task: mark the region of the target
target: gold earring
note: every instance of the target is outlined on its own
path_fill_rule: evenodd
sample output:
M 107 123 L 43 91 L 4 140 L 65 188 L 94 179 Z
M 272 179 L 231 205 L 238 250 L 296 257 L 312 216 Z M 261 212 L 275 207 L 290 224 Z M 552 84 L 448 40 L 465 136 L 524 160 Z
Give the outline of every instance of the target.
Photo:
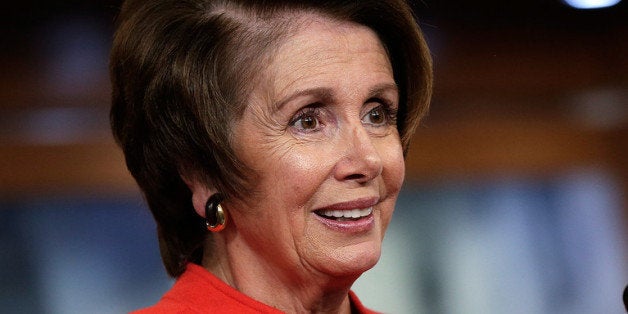
M 225 211 L 220 204 L 220 203 L 224 198 L 222 194 L 216 193 L 209 198 L 206 204 L 205 209 L 205 219 L 206 225 L 208 230 L 212 232 L 218 232 L 222 231 L 225 227 L 227 222 L 227 216 Z

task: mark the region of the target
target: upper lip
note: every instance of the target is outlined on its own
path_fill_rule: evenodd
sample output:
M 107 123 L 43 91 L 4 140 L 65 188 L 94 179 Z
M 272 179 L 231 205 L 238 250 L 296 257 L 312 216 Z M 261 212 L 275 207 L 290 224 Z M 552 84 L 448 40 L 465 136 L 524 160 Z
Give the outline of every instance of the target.
M 343 210 L 362 209 L 371 207 L 375 205 L 379 202 L 379 197 L 375 196 L 376 197 L 365 197 L 352 200 L 343 202 L 339 202 L 334 204 L 317 209 L 317 211 L 324 210 Z

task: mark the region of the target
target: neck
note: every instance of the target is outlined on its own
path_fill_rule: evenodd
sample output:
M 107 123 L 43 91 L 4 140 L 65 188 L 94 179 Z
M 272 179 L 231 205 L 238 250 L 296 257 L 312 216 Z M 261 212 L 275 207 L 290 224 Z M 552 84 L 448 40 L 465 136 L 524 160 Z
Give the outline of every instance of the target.
M 344 277 L 336 277 L 323 274 L 304 265 L 281 265 L 262 256 L 236 236 L 227 240 L 228 234 L 214 234 L 214 242 L 209 251 L 212 256 L 204 256 L 203 261 L 203 266 L 219 278 L 237 290 L 254 299 L 288 313 L 351 313 L 348 295 L 349 289 L 360 274 L 354 274 Z

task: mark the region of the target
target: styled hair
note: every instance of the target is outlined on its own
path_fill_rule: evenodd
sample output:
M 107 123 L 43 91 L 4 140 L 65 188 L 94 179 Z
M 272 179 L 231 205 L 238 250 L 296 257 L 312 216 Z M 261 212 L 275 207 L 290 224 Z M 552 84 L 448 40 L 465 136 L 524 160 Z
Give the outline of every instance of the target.
M 188 262 L 200 264 L 204 253 L 204 241 L 207 235 L 203 219 L 195 213 L 192 203 L 192 194 L 182 178 L 192 179 L 212 187 L 229 197 L 245 196 L 251 189 L 252 175 L 234 152 L 231 141 L 231 127 L 241 116 L 254 83 L 267 61 L 272 59 L 273 50 L 281 41 L 297 31 L 300 13 L 313 13 L 336 20 L 356 23 L 370 28 L 377 34 L 388 53 L 400 93 L 397 126 L 405 155 L 415 129 L 428 108 L 432 86 L 431 56 L 407 2 L 400 0 L 274 1 L 252 0 L 162 0 L 158 1 L 128 0 L 121 6 L 111 52 L 110 67 L 112 90 L 111 124 L 114 136 L 124 153 L 127 166 L 140 187 L 156 221 L 161 254 L 167 271 L 173 277 L 180 276 Z

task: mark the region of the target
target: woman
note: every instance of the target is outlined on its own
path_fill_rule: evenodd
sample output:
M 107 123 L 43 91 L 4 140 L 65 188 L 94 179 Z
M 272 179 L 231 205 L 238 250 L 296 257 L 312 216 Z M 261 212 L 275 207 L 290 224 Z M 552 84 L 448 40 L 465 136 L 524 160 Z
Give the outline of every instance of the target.
M 162 1 L 127 1 L 122 7 L 111 56 L 113 99 L 111 115 L 113 132 L 125 155 L 128 168 L 140 186 L 157 223 L 162 258 L 169 274 L 178 279 L 174 286 L 155 306 L 145 309 L 144 313 L 177 312 L 289 312 L 370 313 L 349 290 L 354 281 L 379 260 L 381 243 L 404 178 L 404 157 L 411 135 L 427 109 L 431 88 L 431 63 L 425 43 L 407 4 L 401 0 L 373 1 L 323 1 L 168 0 Z

